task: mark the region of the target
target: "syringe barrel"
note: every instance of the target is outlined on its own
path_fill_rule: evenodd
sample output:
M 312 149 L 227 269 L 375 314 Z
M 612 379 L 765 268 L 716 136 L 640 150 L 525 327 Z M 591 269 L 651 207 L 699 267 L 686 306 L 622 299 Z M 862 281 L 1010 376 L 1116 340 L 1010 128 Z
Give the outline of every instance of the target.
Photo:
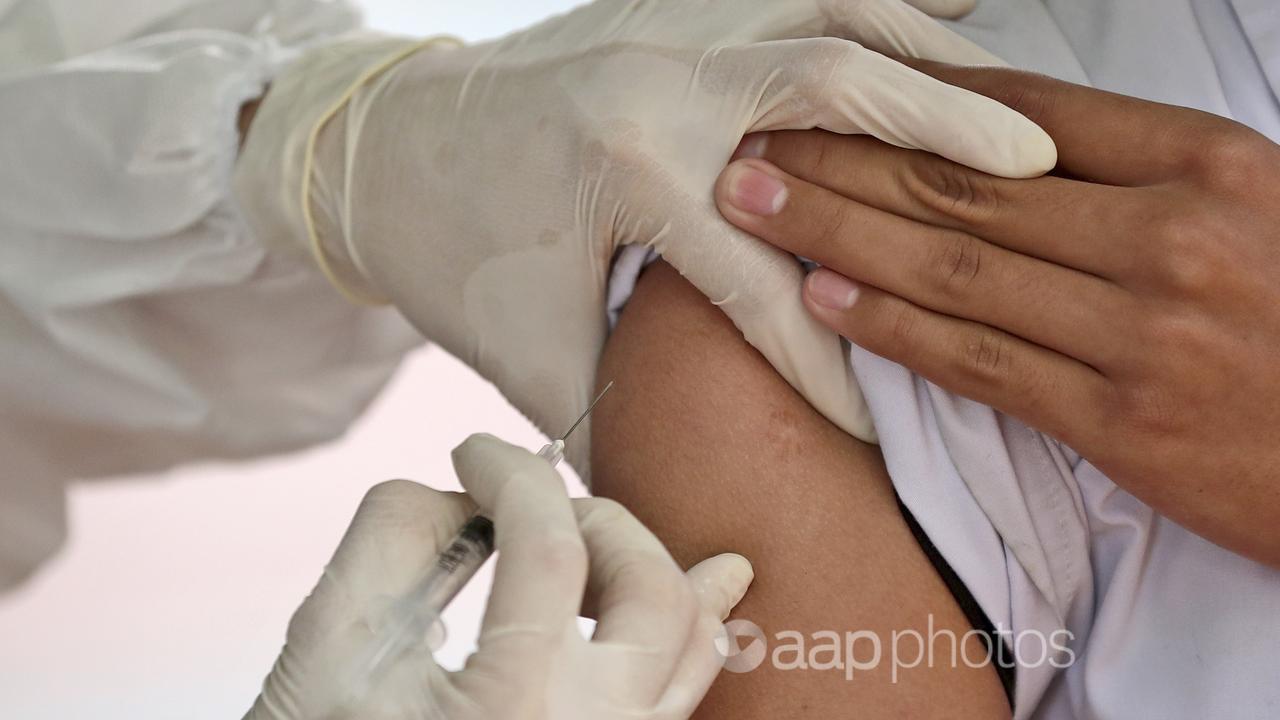
M 389 666 L 395 663 L 407 649 L 421 645 L 447 606 L 477 572 L 494 551 L 494 526 L 487 517 L 477 514 L 469 519 L 440 554 L 433 565 L 417 583 L 391 607 L 386 624 L 379 629 L 365 653 L 356 664 L 352 687 L 357 697 L 373 687 Z
M 416 596 L 420 607 L 439 615 L 478 571 L 494 551 L 494 525 L 490 519 L 477 513 L 470 518 L 438 556 L 434 565 L 420 583 Z

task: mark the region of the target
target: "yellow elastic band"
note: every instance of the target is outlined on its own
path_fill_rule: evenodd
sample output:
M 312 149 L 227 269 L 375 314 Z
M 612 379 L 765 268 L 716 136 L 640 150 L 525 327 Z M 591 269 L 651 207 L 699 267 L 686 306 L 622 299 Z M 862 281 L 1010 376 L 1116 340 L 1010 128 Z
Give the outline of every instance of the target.
M 319 133 L 325 124 L 350 101 L 353 95 L 373 78 L 413 54 L 428 47 L 449 44 L 460 46 L 464 44 L 460 39 L 450 36 L 436 36 L 408 46 L 364 72 L 320 118 L 311 129 L 305 145 L 302 171 L 303 175 L 301 204 L 304 222 L 312 255 L 325 277 L 342 295 L 355 304 L 374 306 L 387 305 L 390 301 L 386 298 L 366 295 L 346 285 L 338 276 L 316 232 L 311 210 L 310 189 L 314 152 Z

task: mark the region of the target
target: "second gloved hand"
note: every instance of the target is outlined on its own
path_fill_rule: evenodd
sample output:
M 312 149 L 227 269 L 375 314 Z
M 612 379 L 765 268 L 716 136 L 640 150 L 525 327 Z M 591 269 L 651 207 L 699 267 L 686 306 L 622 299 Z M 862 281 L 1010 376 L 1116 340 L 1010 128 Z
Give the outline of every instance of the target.
M 882 52 L 969 64 L 999 62 L 900 0 L 746 0 L 739 2 L 600 0 L 518 34 L 470 47 L 354 43 L 325 49 L 304 60 L 272 86 L 255 123 L 276 124 L 323 98 L 337 109 L 299 151 L 309 164 L 296 180 L 308 186 L 300 215 L 312 225 L 315 253 L 339 285 L 358 298 L 393 301 L 425 335 L 476 368 L 547 431 L 558 431 L 586 404 L 606 331 L 605 296 L 611 261 L 624 244 L 650 245 L 726 312 L 750 340 L 816 407 L 848 431 L 869 440 L 874 430 L 837 335 L 810 318 L 799 299 L 803 271 L 795 259 L 727 225 L 714 207 L 712 185 L 745 133 L 764 130 L 821 128 L 840 133 L 867 133 L 899 146 L 929 150 L 982 171 L 1017 177 L 1041 174 L 1056 162 L 1052 141 L 1027 119 L 990 99 L 950 86 L 889 59 Z M 329 100 L 323 87 L 345 73 L 353 75 L 354 91 L 347 102 Z M 246 156 L 272 137 L 250 132 Z M 951 12 L 966 3 L 927 3 Z M 588 447 L 583 433 L 571 449 Z
M 441 493 L 405 480 L 385 483 L 371 490 L 315 589 L 291 619 L 286 645 L 246 720 L 650 720 L 688 720 L 724 664 L 717 644 L 723 619 L 742 597 L 753 576 L 749 562 L 737 555 L 715 556 L 683 573 L 657 538 L 616 502 L 598 499 L 569 500 L 559 475 L 544 459 L 488 435 L 474 435 L 454 451 L 454 466 L 468 495 Z M 348 693 L 353 658 L 359 658 L 382 624 L 391 601 L 408 590 L 477 507 L 495 522 L 498 558 L 495 579 L 477 649 L 463 670 L 452 674 L 436 665 L 425 645 L 406 655 L 371 691 L 354 698 Z M 575 621 L 585 599 L 599 621 L 593 639 L 584 640 Z

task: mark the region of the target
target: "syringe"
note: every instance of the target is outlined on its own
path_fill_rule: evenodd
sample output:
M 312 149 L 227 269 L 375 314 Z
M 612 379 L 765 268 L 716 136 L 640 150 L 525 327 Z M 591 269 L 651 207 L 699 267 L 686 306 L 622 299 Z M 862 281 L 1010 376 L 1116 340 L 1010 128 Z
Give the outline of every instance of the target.
M 440 554 L 421 580 L 390 606 L 386 621 L 369 644 L 365 652 L 353 659 L 350 690 L 352 698 L 362 697 L 374 689 L 379 681 L 407 650 L 428 643 L 434 651 L 443 640 L 443 628 L 439 622 L 442 612 L 494 552 L 494 526 L 490 519 L 477 513 L 468 520 Z M 537 454 L 555 468 L 563 458 L 566 440 L 590 414 L 596 405 L 613 386 L 612 380 L 605 386 L 588 407 L 560 438 L 554 440 L 538 450 Z M 434 642 L 428 639 L 430 634 L 434 635 Z

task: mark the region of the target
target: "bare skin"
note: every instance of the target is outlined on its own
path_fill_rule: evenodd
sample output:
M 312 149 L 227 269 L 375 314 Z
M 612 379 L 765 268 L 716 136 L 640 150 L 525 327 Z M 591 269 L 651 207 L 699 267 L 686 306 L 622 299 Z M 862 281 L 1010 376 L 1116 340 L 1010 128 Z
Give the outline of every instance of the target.
M 699 720 L 775 718 L 980 718 L 987 720 L 1010 717 L 1010 709 L 994 668 L 950 664 L 950 640 L 938 639 L 935 667 L 900 670 L 895 684 L 889 659 L 894 630 L 928 633 L 930 615 L 935 632 L 949 630 L 960 638 L 972 628 L 920 547 L 900 513 L 879 450 L 848 436 L 812 409 L 741 336 L 727 318 L 671 268 L 659 262 L 644 274 L 604 354 L 598 378 L 617 381 L 608 401 L 597 407 L 593 421 L 592 467 L 595 493 L 621 501 L 660 537 L 683 566 L 721 550 L 743 553 L 755 564 L 756 582 L 733 616 L 760 624 L 773 651 L 783 630 L 803 634 L 807 651 L 830 640 L 815 639 L 813 633 L 871 631 L 881 638 L 884 660 L 874 669 L 856 671 L 850 681 L 841 669 L 775 670 L 769 661 L 749 674 L 723 673 L 696 716 Z M 987 655 L 982 642 L 971 635 L 960 647 L 976 662 Z M 920 646 L 911 638 L 900 641 L 900 659 L 912 662 Z M 873 658 L 873 645 L 867 640 L 855 646 L 854 657 L 865 664 Z M 817 658 L 830 663 L 831 652 Z

